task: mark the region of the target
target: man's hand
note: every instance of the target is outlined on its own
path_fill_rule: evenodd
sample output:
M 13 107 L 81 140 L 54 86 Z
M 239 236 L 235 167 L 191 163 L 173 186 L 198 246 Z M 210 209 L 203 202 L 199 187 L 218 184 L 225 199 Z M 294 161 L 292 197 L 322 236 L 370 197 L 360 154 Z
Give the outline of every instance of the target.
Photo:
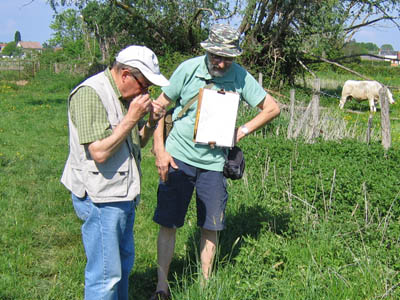
M 168 152 L 164 151 L 161 153 L 157 153 L 156 158 L 156 162 L 155 162 L 160 178 L 162 182 L 166 182 L 168 179 L 168 174 L 169 166 L 170 164 L 172 168 L 177 169 L 178 169 L 178 167 L 175 162 L 171 155 Z
M 144 94 L 141 94 L 137 96 L 130 102 L 127 115 L 126 116 L 128 121 L 132 122 L 132 127 L 139 122 L 139 120 L 143 118 L 143 116 L 152 111 L 152 102 L 150 98 L 148 93 Z
M 152 101 L 151 106 L 152 104 L 152 107 L 149 119 L 150 124 L 154 124 L 165 115 L 166 111 L 165 107 L 155 101 Z
M 112 134 L 106 138 L 93 142 L 88 145 L 88 149 L 92 157 L 95 161 L 99 163 L 103 163 L 111 156 L 115 153 L 121 144 L 125 141 L 126 137 L 130 133 L 132 129 L 139 121 L 143 116 L 152 110 L 151 100 L 148 94 L 142 94 L 135 97 L 129 104 L 128 112 L 124 117 L 120 124 L 115 127 Z
M 235 137 L 236 137 L 235 141 L 235 145 L 243 138 L 246 136 L 240 129 L 240 128 L 241 127 L 235 129 Z

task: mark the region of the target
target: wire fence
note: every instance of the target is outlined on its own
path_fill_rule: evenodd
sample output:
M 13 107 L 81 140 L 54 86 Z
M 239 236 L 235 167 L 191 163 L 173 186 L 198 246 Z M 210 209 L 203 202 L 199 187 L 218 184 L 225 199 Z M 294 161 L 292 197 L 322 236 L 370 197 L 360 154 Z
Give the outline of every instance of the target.
M 102 70 L 104 70 L 105 66 L 98 64 L 91 64 L 87 62 L 83 62 L 59 63 L 42 63 L 38 60 L 28 59 L 0 59 L 0 72 L 8 72 L 17 73 L 13 76 L 17 75 L 18 79 L 25 79 L 30 77 L 34 77 L 38 72 L 44 70 L 51 73 L 89 74 L 93 74 Z
M 40 64 L 38 60 L 16 59 L 15 60 L 11 59 L 3 59 L 1 60 L 0 61 L 0 71 L 5 72 L 5 71 L 14 72 L 18 72 L 18 76 L 20 79 L 28 77 L 35 76 L 36 72 L 38 72 L 40 68 Z

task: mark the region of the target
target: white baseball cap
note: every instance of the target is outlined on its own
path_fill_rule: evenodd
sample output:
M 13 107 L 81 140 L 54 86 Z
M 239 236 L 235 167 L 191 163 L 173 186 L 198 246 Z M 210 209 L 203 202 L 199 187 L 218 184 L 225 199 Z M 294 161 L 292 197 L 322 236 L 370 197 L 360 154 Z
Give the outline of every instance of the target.
M 140 46 L 132 45 L 134 46 L 129 46 L 119 52 L 116 58 L 116 61 L 123 64 L 139 69 L 142 74 L 153 84 L 159 86 L 167 86 L 171 83 L 161 74 L 157 57 L 153 51 L 148 48 L 144 46 Z

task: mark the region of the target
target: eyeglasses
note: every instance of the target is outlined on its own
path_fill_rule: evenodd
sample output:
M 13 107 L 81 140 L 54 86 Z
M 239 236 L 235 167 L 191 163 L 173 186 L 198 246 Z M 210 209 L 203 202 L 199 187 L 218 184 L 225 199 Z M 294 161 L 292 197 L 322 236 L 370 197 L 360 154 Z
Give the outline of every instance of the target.
M 209 57 L 214 61 L 218 61 L 219 62 L 223 61 L 227 63 L 229 63 L 233 62 L 234 58 L 232 57 L 225 57 L 214 54 L 210 52 L 208 52 Z
M 139 80 L 137 76 L 136 76 L 132 73 L 130 73 L 132 76 L 136 81 L 139 85 L 141 90 L 146 90 L 153 84 L 146 82 L 145 84 L 147 85 L 145 85 Z

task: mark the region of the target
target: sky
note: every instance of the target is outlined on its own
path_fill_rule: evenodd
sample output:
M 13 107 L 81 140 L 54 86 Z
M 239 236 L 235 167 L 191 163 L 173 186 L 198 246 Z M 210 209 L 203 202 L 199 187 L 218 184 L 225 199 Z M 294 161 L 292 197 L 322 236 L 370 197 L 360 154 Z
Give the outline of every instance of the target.
M 389 21 L 385 21 L 377 25 L 372 25 L 367 28 L 363 28 L 352 37 L 358 42 L 371 42 L 375 44 L 380 47 L 384 44 L 391 44 L 395 50 L 400 51 L 400 29 L 397 28 L 396 25 Z
M 51 38 L 53 32 L 49 27 L 53 19 L 54 13 L 45 0 L 0 0 L 0 42 L 9 42 L 14 40 L 14 36 L 16 31 L 20 32 L 23 41 L 36 41 L 43 43 Z M 400 33 L 399 29 L 387 21 L 385 24 L 377 26 L 361 29 L 354 37 L 357 42 L 370 42 L 374 43 L 379 47 L 385 44 L 391 44 L 395 50 L 400 50 Z
M 22 41 L 37 41 L 41 43 L 45 42 L 51 38 L 52 31 L 49 27 L 53 19 L 54 14 L 52 10 L 45 0 L 19 0 L 0 0 L 0 42 L 6 42 L 14 41 L 15 32 L 20 31 Z

